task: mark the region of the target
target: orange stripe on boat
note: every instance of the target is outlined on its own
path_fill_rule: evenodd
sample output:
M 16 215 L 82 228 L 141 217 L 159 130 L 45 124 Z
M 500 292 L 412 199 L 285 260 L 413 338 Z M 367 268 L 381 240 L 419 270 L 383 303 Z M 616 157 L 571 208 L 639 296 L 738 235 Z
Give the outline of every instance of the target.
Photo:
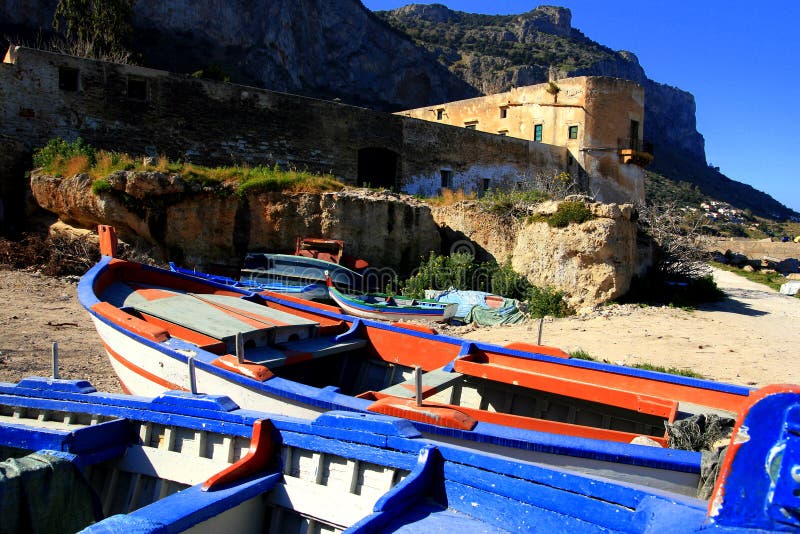
M 200 349 L 206 350 L 215 354 L 222 354 L 226 352 L 227 348 L 225 343 L 217 339 L 176 324 L 139 311 L 144 321 L 151 324 L 165 329 L 171 337 L 175 337 L 196 345 Z
M 136 284 L 128 284 L 135 289 L 137 295 L 149 301 L 153 301 L 177 296 L 175 292 L 156 288 L 135 287 L 138 285 Z
M 108 354 L 115 360 L 136 374 L 169 390 L 178 390 L 187 391 L 187 389 L 165 380 L 137 366 L 114 351 L 104 342 L 102 342 Z M 188 366 L 187 368 L 187 376 L 188 374 Z
M 395 397 L 387 397 L 376 401 L 367 408 L 369 411 L 449 428 L 454 428 L 464 430 L 472 430 L 477 423 L 476 419 L 456 409 L 446 406 L 425 403 L 421 406 L 417 406 L 415 400 L 400 399 Z
M 481 363 L 470 361 L 468 357 L 454 361 L 454 370 L 460 373 L 495 381 L 595 402 L 627 409 L 664 418 L 673 421 L 677 411 L 677 401 L 653 397 L 612 387 L 538 373 L 526 370 L 489 363 Z
M 555 347 L 536 345 L 523 342 L 511 342 L 503 347 L 508 349 L 525 352 L 532 352 L 557 357 L 566 358 L 570 358 L 570 356 L 567 352 Z
M 244 359 L 244 363 L 239 363 L 238 358 L 234 355 L 226 354 L 212 361 L 212 365 L 262 382 L 275 376 L 267 367 Z
M 126 330 L 156 342 L 165 342 L 170 336 L 166 329 L 157 325 L 151 324 L 128 313 L 118 308 L 107 302 L 99 302 L 90 307 L 94 312 Z
M 398 321 L 391 323 L 391 326 L 403 328 L 420 332 L 433 335 L 437 334 L 436 330 L 428 326 L 418 324 L 414 323 L 409 323 Z
M 285 351 L 286 356 L 285 361 L 285 365 L 290 365 L 313 359 L 313 354 L 308 352 L 292 351 Z

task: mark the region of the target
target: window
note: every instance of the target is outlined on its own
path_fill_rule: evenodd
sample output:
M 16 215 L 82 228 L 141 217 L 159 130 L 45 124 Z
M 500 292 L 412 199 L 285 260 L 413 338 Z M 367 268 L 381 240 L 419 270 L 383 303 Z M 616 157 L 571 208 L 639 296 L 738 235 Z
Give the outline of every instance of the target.
M 465 122 L 465 128 L 467 129 L 476 130 L 477 128 L 478 121 L 467 121 L 469 122 Z
M 538 124 L 534 125 L 534 139 L 532 139 L 536 142 L 540 142 L 542 141 L 542 137 L 543 125 L 541 124 Z
M 442 108 L 436 110 L 436 120 L 442 120 L 443 118 L 444 113 L 444 109 Z
M 578 137 L 578 126 L 569 126 L 568 131 L 568 138 L 571 139 L 577 139 Z
M 503 119 L 507 118 L 508 107 L 500 107 L 500 118 Z
M 485 192 L 490 190 L 491 186 L 491 179 L 487 178 L 484 178 L 483 181 L 483 191 Z
M 127 96 L 129 100 L 148 101 L 148 87 L 147 80 L 135 78 L 129 78 L 127 88 Z
M 451 189 L 452 187 L 453 171 L 449 170 L 440 170 L 441 182 L 441 188 Z
M 59 67 L 59 89 L 63 91 L 72 91 L 70 92 L 78 91 L 79 87 L 79 73 L 78 69 L 67 67 Z

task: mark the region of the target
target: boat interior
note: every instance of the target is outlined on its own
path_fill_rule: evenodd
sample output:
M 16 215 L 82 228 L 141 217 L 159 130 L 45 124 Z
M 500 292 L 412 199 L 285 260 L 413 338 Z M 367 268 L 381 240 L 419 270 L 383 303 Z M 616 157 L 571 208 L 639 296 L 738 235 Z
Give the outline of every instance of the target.
M 338 453 L 332 440 L 316 439 L 317 450 L 307 448 L 311 441 L 279 435 L 268 420 L 251 435 L 244 435 L 246 427 L 238 434 L 207 430 L 201 418 L 174 416 L 148 420 L 146 412 L 131 409 L 127 418 L 70 410 L 4 404 L 0 405 L 0 461 L 11 458 L 28 467 L 16 482 L 18 487 L 46 480 L 54 491 L 68 486 L 74 494 L 68 503 L 92 503 L 94 509 L 79 513 L 73 509 L 61 511 L 93 521 L 142 510 L 141 518 L 155 517 L 169 508 L 187 516 L 180 520 L 189 525 L 208 515 L 203 508 L 224 509 L 223 513 L 202 525 L 201 530 L 211 532 L 236 526 L 238 532 L 339 532 L 373 513 L 376 502 L 410 473 L 416 458 L 386 463 L 372 461 L 379 457 L 368 447 L 363 451 L 351 446 L 351 458 Z M 216 487 L 229 487 L 243 476 L 234 469 L 252 461 L 255 439 L 270 457 L 261 460 L 259 475 L 234 491 L 215 492 Z M 55 471 L 50 464 L 34 461 L 50 455 L 75 467 Z M 174 397 L 175 402 L 186 405 L 186 397 Z M 3 479 L 7 489 L 15 482 Z M 34 451 L 19 444 L 39 447 Z M 209 486 L 211 491 L 202 491 L 201 485 Z
M 364 327 L 358 320 L 352 323 L 304 310 L 283 309 L 255 296 L 248 296 L 181 278 L 163 279 L 164 273 L 155 273 L 146 283 L 123 277 L 95 287 L 101 301 L 93 307 L 94 311 L 136 333 L 160 342 L 175 336 L 209 352 L 215 366 L 262 380 L 275 376 L 373 401 L 370 410 L 395 415 L 396 402 L 417 399 L 415 367 L 422 369 L 420 404 L 460 411 L 457 427 L 469 430 L 479 421 L 557 433 L 627 442 L 641 435 L 649 436 L 662 445 L 666 445 L 664 424 L 682 416 L 680 403 L 665 396 L 639 391 L 598 379 L 602 373 L 583 371 L 583 376 L 569 376 L 566 366 L 537 369 L 539 362 L 484 352 L 468 343 L 461 347 L 439 343 L 439 348 L 425 345 L 416 337 Z M 424 415 L 417 415 L 409 402 L 404 417 L 425 421 Z M 237 356 L 237 336 L 241 344 L 242 360 Z

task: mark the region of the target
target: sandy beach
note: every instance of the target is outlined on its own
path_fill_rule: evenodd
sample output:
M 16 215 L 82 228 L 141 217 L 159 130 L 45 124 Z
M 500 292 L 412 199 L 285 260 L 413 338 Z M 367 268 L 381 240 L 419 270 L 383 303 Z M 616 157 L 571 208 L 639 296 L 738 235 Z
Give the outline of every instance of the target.
M 644 363 L 690 369 L 710 379 L 750 386 L 761 386 L 771 383 L 800 383 L 800 299 L 785 296 L 765 286 L 751 282 L 730 272 L 714 271 L 714 277 L 729 297 L 720 302 L 691 311 L 666 307 L 641 307 L 634 305 L 609 305 L 585 316 L 545 320 L 541 343 L 559 347 L 567 351 L 582 350 L 597 358 L 620 364 Z M 59 342 L 60 377 L 89 379 L 99 390 L 122 392 L 87 314 L 77 300 L 77 277 L 53 278 L 26 271 L 0 270 L 0 297 L 4 305 L 0 316 L 0 381 L 14 382 L 31 375 L 51 375 L 51 342 Z M 447 334 L 502 344 L 516 341 L 537 342 L 538 319 L 522 325 L 490 328 L 448 327 Z

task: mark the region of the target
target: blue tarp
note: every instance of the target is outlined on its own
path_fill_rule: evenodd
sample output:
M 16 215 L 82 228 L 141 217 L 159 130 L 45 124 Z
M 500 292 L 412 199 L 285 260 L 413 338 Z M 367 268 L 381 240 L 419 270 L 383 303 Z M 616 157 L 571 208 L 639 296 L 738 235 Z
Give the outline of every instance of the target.
M 524 321 L 526 316 L 518 309 L 515 299 L 504 299 L 503 305 L 499 308 L 493 308 L 486 305 L 486 297 L 493 294 L 479 291 L 450 289 L 445 291 L 426 290 L 425 294 L 426 298 L 433 298 L 439 302 L 454 303 L 459 304 L 455 319 L 468 323 L 474 322 L 481 325 L 514 324 Z

